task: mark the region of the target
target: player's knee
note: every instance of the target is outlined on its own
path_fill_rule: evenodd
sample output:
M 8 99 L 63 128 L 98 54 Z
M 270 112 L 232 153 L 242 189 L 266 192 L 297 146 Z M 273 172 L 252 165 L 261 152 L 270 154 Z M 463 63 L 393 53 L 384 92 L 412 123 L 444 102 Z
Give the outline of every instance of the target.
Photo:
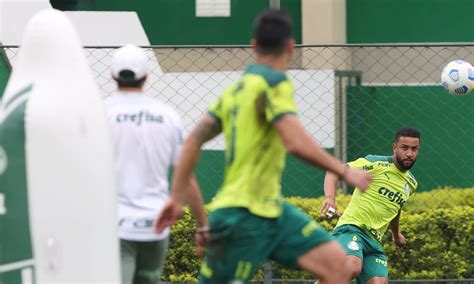
M 350 273 L 352 278 L 355 278 L 359 276 L 361 272 L 361 268 L 355 267 L 350 267 Z
M 328 283 L 337 283 L 348 282 L 352 277 L 352 267 L 347 261 L 345 253 L 342 253 L 339 257 L 335 258 L 337 259 L 331 263 L 330 267 L 331 268 L 326 271 L 325 279 L 329 280 Z
M 362 268 L 361 261 L 357 258 L 351 257 L 347 257 L 347 265 L 349 269 L 351 277 L 351 278 L 355 278 L 359 276 L 361 272 Z
M 367 282 L 367 284 L 388 284 L 388 279 L 384 277 L 372 277 L 374 278 L 370 278 Z

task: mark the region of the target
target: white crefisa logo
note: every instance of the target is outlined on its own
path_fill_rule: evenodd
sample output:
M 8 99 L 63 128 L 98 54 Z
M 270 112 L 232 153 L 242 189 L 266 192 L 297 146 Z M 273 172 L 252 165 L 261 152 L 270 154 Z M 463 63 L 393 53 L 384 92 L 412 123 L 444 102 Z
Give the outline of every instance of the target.
M 0 146 L 0 175 L 2 175 L 6 169 L 8 164 L 8 161 L 6 153 L 3 148 L 3 147 Z
M 358 243 L 354 241 L 352 241 L 347 244 L 349 245 L 347 245 L 349 249 L 354 250 L 359 250 L 360 248 Z

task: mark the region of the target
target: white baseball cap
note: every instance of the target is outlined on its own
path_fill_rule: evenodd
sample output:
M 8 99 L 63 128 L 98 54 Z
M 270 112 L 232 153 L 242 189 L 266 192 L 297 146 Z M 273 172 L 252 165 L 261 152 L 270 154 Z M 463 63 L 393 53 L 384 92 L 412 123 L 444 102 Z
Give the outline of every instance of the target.
M 139 80 L 143 78 L 147 73 L 148 58 L 145 53 L 143 49 L 137 46 L 131 44 L 127 44 L 120 48 L 113 54 L 112 61 L 112 74 L 115 78 L 119 78 L 120 71 L 128 70 L 134 72 L 134 80 Z

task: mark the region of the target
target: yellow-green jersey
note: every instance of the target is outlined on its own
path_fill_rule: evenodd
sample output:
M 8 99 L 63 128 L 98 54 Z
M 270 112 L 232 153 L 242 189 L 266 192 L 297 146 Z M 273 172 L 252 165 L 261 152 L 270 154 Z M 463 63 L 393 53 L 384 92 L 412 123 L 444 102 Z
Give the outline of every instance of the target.
M 373 237 L 380 242 L 390 223 L 406 203 L 409 197 L 413 194 L 417 187 L 417 182 L 412 174 L 408 171 L 403 172 L 399 170 L 393 162 L 392 157 L 370 155 L 348 163 L 348 167 L 361 169 L 372 174 L 372 181 L 366 192 L 362 193 L 358 188 L 355 189 L 350 202 L 338 222 L 336 227 L 346 224 L 352 224 L 364 229 Z
M 252 213 L 259 216 L 271 218 L 277 217 L 282 213 L 281 177 L 285 164 L 286 150 L 273 123 L 284 115 L 297 113 L 293 92 L 293 85 L 284 72 L 273 69 L 269 65 L 249 65 L 240 80 L 225 90 L 223 95 L 214 102 L 208 112 L 220 122 L 225 139 L 226 145 L 225 155 L 226 163 L 224 182 L 216 195 L 210 204 L 211 210 L 229 207 L 245 207 Z

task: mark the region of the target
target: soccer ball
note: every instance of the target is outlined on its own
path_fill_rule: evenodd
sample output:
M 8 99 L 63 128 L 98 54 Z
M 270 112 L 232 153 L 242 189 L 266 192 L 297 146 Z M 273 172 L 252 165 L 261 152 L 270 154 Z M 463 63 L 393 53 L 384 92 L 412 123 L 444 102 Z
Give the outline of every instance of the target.
M 465 61 L 461 60 L 456 60 L 448 63 L 444 68 L 442 72 L 441 77 L 442 86 L 452 95 L 456 96 L 460 96 L 468 94 L 474 87 L 474 73 L 473 66 L 469 63 Z

